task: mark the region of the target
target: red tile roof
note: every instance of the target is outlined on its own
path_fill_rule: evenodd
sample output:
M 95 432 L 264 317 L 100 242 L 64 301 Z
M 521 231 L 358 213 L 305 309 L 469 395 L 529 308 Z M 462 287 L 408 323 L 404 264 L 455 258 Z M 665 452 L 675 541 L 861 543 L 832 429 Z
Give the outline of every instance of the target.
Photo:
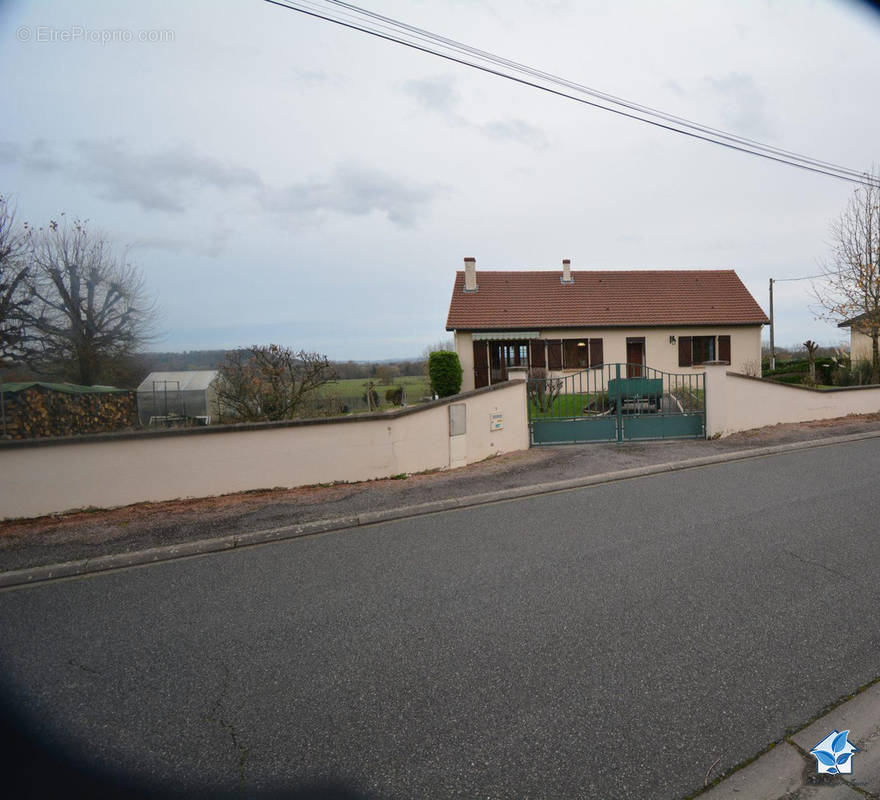
M 563 327 L 730 325 L 756 325 L 770 321 L 733 270 L 607 271 L 572 271 L 574 282 L 565 286 L 561 282 L 562 271 L 478 271 L 476 275 L 478 290 L 474 293 L 464 293 L 464 271 L 457 272 L 446 326 L 446 330 L 506 330 Z

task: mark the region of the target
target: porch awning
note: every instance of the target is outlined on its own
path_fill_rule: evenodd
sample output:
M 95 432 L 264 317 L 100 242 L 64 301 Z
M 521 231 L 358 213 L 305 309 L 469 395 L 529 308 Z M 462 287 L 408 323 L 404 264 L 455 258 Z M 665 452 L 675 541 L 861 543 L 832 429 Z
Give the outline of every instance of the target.
M 501 331 L 499 332 L 477 333 L 472 334 L 473 341 L 487 341 L 510 340 L 539 339 L 541 334 L 537 331 Z

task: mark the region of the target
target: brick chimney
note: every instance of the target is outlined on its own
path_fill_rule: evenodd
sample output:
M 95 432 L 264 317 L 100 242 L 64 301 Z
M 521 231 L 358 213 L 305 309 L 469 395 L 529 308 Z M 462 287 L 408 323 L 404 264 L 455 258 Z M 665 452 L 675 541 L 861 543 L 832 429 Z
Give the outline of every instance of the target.
M 471 257 L 464 257 L 465 273 L 465 282 L 464 291 L 470 293 L 476 292 L 478 290 L 476 278 L 475 263 L 475 258 Z
M 574 280 L 573 276 L 571 275 L 571 271 L 570 267 L 571 263 L 569 259 L 563 259 L 562 263 L 563 271 L 562 269 L 561 283 L 564 285 L 569 284 L 573 284 Z

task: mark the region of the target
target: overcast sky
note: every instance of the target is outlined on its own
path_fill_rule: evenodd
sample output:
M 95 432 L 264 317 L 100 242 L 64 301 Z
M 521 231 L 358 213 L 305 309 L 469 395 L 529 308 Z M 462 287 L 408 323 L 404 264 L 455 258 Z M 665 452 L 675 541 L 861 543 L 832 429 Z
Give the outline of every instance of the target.
M 563 257 L 576 269 L 734 268 L 766 311 L 768 279 L 812 275 L 828 252 L 828 227 L 853 192 L 850 184 L 728 151 L 552 96 L 255 0 L 153 0 L 149 3 L 0 1 L 0 192 L 16 200 L 19 217 L 40 225 L 62 213 L 85 218 L 131 252 L 162 309 L 160 350 L 231 347 L 271 341 L 353 359 L 409 357 L 442 338 L 453 278 L 464 256 L 475 256 L 478 269 L 559 268 Z M 880 17 L 869 5 L 841 0 L 700 0 L 549 0 L 545 2 L 457 0 L 363 0 L 366 7 L 616 95 L 794 151 L 863 170 L 880 163 L 880 104 L 876 103 Z M 810 313 L 809 281 L 776 287 L 777 343 L 840 342 L 842 331 Z M 102 44 L 91 36 L 60 41 L 78 30 L 130 30 L 133 41 Z

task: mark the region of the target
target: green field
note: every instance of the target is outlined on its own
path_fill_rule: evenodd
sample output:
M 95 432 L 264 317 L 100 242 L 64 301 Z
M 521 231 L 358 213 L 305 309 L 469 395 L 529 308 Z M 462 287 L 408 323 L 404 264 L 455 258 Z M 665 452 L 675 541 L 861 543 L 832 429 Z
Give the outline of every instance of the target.
M 368 383 L 372 379 L 360 378 L 334 381 L 325 384 L 317 390 L 317 397 L 327 399 L 334 398 L 341 403 L 345 404 L 350 412 L 359 412 L 367 410 L 365 397 Z M 394 407 L 385 397 L 386 391 L 392 388 L 401 386 L 405 388 L 407 405 L 412 405 L 431 395 L 430 389 L 426 378 L 421 376 L 406 376 L 393 379 L 392 383 L 380 384 L 373 379 L 374 388 L 379 398 L 379 408 L 383 410 Z

